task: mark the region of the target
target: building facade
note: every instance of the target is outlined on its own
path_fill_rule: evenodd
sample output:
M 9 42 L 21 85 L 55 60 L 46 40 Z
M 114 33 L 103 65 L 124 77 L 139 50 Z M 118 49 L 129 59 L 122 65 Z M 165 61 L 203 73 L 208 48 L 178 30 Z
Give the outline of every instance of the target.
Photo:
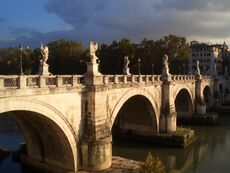
M 226 57 L 226 56 L 228 53 L 228 48 L 225 42 L 222 44 L 214 44 L 204 43 L 200 43 L 197 41 L 192 41 L 190 44 L 189 64 L 189 74 L 194 74 L 196 70 L 196 61 L 199 61 L 200 70 L 202 74 L 209 75 L 222 74 L 224 71 L 223 62 Z

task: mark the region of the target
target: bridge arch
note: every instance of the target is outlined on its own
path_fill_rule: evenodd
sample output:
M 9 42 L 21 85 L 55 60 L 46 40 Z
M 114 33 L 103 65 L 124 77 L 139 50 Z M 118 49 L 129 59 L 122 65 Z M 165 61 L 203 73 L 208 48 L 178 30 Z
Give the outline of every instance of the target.
M 213 103 L 213 98 L 210 86 L 206 85 L 203 90 L 203 94 L 206 105 L 206 108 L 209 109 L 212 107 Z
M 194 109 L 194 103 L 192 94 L 191 90 L 187 87 L 182 87 L 184 88 L 179 89 L 176 93 L 174 97 L 174 101 L 175 107 L 177 113 L 177 117 L 182 117 L 187 116 L 191 117 L 193 115 Z
M 21 129 L 24 136 L 27 147 L 27 156 L 24 162 L 30 165 L 37 167 L 52 169 L 67 171 L 77 171 L 77 142 L 76 135 L 70 124 L 66 120 L 63 115 L 54 108 L 47 104 L 36 100 L 16 99 L 0 99 L 0 113 L 10 116 L 15 120 Z
M 154 133 L 158 132 L 159 130 L 159 111 L 158 106 L 155 101 L 153 97 L 148 91 L 141 89 L 132 89 L 127 92 L 118 100 L 116 105 L 115 105 L 109 120 L 110 128 L 112 131 L 112 128 L 115 122 L 115 120 L 119 115 L 122 111 L 136 111 L 134 110 L 130 110 L 133 105 L 136 105 L 135 108 L 139 107 L 140 109 L 144 105 L 148 107 L 145 111 L 144 114 L 147 113 L 151 116 L 149 120 L 153 123 L 152 129 Z M 139 103 L 138 104 L 138 105 L 135 104 Z M 141 106 L 139 105 L 140 103 L 141 105 Z
M 218 88 L 219 93 L 222 97 L 224 94 L 224 85 L 220 82 L 219 81 Z

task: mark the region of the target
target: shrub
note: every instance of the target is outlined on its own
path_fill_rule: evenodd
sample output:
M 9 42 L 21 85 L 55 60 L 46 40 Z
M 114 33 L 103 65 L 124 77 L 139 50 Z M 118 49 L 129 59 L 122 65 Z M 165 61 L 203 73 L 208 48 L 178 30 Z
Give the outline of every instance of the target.
M 142 167 L 143 173 L 166 173 L 165 165 L 163 163 L 159 158 L 154 156 L 150 153 L 148 153 L 148 155 L 145 161 L 143 166 Z

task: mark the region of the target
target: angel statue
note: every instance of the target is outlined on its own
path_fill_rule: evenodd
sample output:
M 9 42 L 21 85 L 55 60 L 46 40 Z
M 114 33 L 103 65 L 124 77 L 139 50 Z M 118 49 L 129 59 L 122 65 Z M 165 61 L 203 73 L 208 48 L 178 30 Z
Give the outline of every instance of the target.
M 165 54 L 163 58 L 163 64 L 164 68 L 168 69 L 168 55 Z
M 127 69 L 130 61 L 129 60 L 128 56 L 125 56 L 124 59 L 124 69 Z
M 125 56 L 124 58 L 124 62 L 123 73 L 127 75 L 131 74 L 129 72 L 129 67 L 128 66 L 130 61 L 129 60 L 128 56 Z
M 90 55 L 91 63 L 96 64 L 97 62 L 98 57 L 95 55 L 97 54 L 95 54 L 98 48 L 98 43 L 96 43 L 94 44 L 91 40 L 89 47 L 90 51 L 89 49 L 90 53 L 89 51 Z
M 41 57 L 40 64 L 44 65 L 48 63 L 46 63 L 48 59 L 49 50 L 47 46 L 44 46 L 41 42 L 41 49 L 40 47 Z
M 199 60 L 196 60 L 196 74 L 200 75 L 200 71 Z

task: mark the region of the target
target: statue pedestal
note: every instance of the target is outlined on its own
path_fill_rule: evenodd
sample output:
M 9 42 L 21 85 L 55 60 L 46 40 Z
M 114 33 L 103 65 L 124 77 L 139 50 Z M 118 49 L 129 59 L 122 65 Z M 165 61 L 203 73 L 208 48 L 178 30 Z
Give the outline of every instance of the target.
M 123 70 L 123 74 L 126 75 L 130 75 L 129 68 L 124 68 Z
M 165 67 L 163 67 L 162 74 L 161 75 L 162 81 L 170 81 L 171 79 L 171 74 L 169 72 L 169 68 Z
M 50 75 L 51 73 L 49 71 L 49 65 L 47 64 L 40 64 L 39 69 L 39 73 L 37 74 L 42 75 Z
M 98 70 L 98 65 L 99 64 L 90 62 L 88 63 L 87 64 L 87 73 L 83 76 L 85 76 L 85 83 L 88 85 L 95 85 L 102 84 L 103 82 L 103 76 Z
M 94 63 L 89 62 L 88 64 L 87 62 L 87 74 L 95 75 L 96 76 L 101 75 L 101 73 L 99 73 L 98 69 L 98 65 L 100 64 Z

